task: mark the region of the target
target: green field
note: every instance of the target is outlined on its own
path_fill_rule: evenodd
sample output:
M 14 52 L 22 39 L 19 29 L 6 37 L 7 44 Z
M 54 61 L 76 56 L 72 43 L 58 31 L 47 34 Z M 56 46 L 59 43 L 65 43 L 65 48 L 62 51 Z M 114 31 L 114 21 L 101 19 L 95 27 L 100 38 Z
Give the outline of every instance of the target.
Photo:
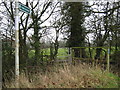
M 80 48 L 85 48 L 85 53 L 88 59 L 89 58 L 93 57 L 91 58 L 94 58 L 96 54 L 96 47 L 90 48 L 90 51 L 89 53 L 89 48 L 87 47 L 88 48 L 82 47 L 77 47 L 75 48 L 82 49 Z M 66 59 L 66 56 L 71 56 L 69 55 L 68 54 L 68 48 L 59 48 L 58 50 L 57 59 Z M 108 48 L 107 47 L 105 48 L 103 47 L 104 48 L 101 47 L 99 48 L 102 48 L 102 52 L 101 51 L 100 58 L 101 60 L 106 59 L 108 58 L 106 57 L 105 59 L 105 55 L 106 56 L 108 52 Z M 41 49 L 41 51 L 43 54 L 44 55 L 50 56 L 50 48 L 45 48 L 47 49 Z M 34 58 L 35 54 L 35 50 L 30 50 L 28 56 L 29 54 L 29 58 Z M 115 52 L 115 48 L 113 46 L 111 49 L 110 55 L 111 55 Z M 49 58 L 43 57 L 45 61 L 46 60 Z M 90 52 L 91 52 L 91 57 L 90 56 Z M 40 54 L 41 54 L 41 53 L 40 52 Z M 111 58 L 110 59 L 111 61 Z
M 67 56 L 68 54 L 67 53 L 68 53 L 68 49 L 67 48 L 60 48 L 58 49 L 58 54 L 57 54 L 57 57 L 59 57 L 59 59 L 64 59 L 65 57 L 64 56 Z M 43 55 L 50 55 L 50 48 L 42 49 L 43 52 Z M 35 50 L 31 50 L 31 51 L 29 51 L 29 54 L 28 54 L 29 58 L 33 58 L 35 56 Z M 63 57 L 62 57 L 63 56 Z

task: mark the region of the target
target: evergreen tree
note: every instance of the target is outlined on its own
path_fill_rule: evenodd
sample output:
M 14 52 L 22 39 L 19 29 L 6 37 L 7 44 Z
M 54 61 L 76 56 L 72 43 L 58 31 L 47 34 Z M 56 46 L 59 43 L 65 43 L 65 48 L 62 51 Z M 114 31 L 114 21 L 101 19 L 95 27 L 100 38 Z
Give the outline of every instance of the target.
M 85 28 L 83 27 L 84 19 L 84 4 L 81 2 L 77 3 L 79 2 L 71 2 L 67 3 L 64 3 L 62 10 L 62 13 L 64 17 L 63 18 L 63 22 L 64 20 L 68 27 L 68 30 L 65 32 L 69 33 L 68 36 L 67 46 L 70 47 L 82 47 L 84 46 L 85 36 Z M 78 49 L 74 49 L 75 56 L 78 57 L 79 57 L 80 53 Z M 84 51 L 83 49 L 82 51 Z

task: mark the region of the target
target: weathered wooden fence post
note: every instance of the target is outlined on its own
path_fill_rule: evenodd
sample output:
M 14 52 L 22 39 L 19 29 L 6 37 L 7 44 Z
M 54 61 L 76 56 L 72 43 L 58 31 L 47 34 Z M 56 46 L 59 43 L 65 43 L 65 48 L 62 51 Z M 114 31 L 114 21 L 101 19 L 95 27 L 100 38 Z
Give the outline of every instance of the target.
M 75 63 L 74 60 L 74 52 L 72 47 L 71 49 L 71 53 L 72 61 L 73 65 Z
M 107 52 L 107 69 L 109 72 L 110 64 L 110 49 L 108 47 Z
M 80 48 L 80 58 L 82 58 L 82 48 Z
M 92 62 L 93 66 L 95 66 L 95 62 L 94 55 L 94 47 L 92 50 Z

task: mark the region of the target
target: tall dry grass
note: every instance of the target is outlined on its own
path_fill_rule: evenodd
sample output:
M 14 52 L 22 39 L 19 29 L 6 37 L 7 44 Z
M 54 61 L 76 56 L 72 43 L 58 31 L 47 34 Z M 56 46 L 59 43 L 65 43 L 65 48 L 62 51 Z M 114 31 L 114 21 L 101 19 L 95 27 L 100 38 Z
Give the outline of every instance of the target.
M 54 66 L 48 67 L 46 72 L 45 73 L 41 72 L 34 74 L 26 75 L 24 72 L 20 74 L 19 87 L 22 88 L 116 88 L 118 87 L 118 83 L 117 79 L 113 74 L 106 71 L 101 70 L 99 67 L 95 68 L 96 67 L 91 67 L 88 65 L 84 65 L 80 64 L 76 66 L 70 65 L 65 65 L 62 67 Z M 17 88 L 14 78 L 11 82 L 7 82 L 5 83 L 5 87 L 10 88 Z

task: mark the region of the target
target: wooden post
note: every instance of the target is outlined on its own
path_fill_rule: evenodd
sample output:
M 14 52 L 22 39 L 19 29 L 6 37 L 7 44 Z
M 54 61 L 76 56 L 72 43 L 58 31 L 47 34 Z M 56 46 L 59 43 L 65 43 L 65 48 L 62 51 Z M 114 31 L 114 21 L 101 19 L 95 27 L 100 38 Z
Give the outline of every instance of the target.
M 98 65 L 98 59 L 96 59 L 96 69 Z
M 74 63 L 74 52 L 72 47 L 71 49 L 71 54 L 73 65 Z
M 92 57 L 92 62 L 93 66 L 95 66 L 95 62 L 94 55 L 94 47 L 92 50 L 92 55 L 91 53 Z
M 80 58 L 82 58 L 82 48 L 80 48 Z
M 1 37 L 2 39 L 1 31 L 0 32 L 0 90 L 2 90 L 2 40 Z
M 110 64 L 110 60 L 109 62 L 110 58 L 110 49 L 108 47 L 107 59 L 107 69 L 109 72 Z

